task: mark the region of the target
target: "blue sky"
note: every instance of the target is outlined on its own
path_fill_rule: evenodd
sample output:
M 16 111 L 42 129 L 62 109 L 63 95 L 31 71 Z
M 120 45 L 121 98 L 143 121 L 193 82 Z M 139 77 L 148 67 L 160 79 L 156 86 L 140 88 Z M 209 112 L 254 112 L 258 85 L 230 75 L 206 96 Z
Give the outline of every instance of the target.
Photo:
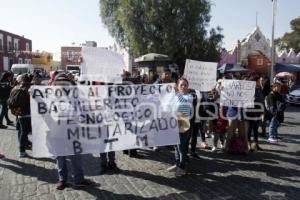
M 112 45 L 114 41 L 109 35 L 107 30 L 102 23 L 99 14 L 99 0 L 5 0 L 0 0 L 0 5 L 1 9 L 0 16 L 0 29 L 20 35 L 24 35 L 27 38 L 31 39 L 33 43 L 33 50 L 46 50 L 54 53 L 55 58 L 59 58 L 60 47 L 70 45 L 74 42 L 78 45 L 88 40 L 92 40 L 97 42 L 99 46 L 105 46 Z M 211 27 L 220 26 L 223 28 L 223 33 L 225 37 L 223 46 L 229 49 L 233 47 L 238 40 L 244 37 L 255 28 L 256 20 L 256 12 L 258 12 L 258 24 L 267 38 L 271 38 L 272 18 L 272 4 L 271 0 L 212 0 L 213 3 L 211 15 Z M 289 22 L 300 15 L 300 4 L 299 0 L 278 0 L 278 6 L 275 31 L 275 37 L 281 36 L 286 32 L 290 31 Z

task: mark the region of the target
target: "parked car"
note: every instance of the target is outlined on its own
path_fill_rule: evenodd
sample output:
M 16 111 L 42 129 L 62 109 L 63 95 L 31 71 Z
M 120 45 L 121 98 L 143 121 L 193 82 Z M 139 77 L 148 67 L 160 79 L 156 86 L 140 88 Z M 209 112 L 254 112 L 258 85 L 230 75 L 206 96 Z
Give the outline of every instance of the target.
M 44 65 L 34 64 L 13 64 L 11 68 L 11 70 L 14 74 L 14 78 L 18 77 L 17 76 L 17 75 L 27 73 L 32 73 L 37 72 L 43 77 L 45 76 L 46 72 L 44 68 Z
M 286 99 L 288 103 L 292 104 L 296 104 L 300 105 L 300 88 L 296 88 L 298 89 L 295 89 L 291 91 L 287 94 L 287 98 Z

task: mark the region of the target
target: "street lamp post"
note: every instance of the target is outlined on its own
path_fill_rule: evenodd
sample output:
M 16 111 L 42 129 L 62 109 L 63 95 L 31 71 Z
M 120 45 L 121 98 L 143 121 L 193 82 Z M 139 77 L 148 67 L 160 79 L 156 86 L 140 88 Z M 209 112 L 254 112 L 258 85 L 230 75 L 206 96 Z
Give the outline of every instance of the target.
M 274 35 L 275 24 L 275 20 L 277 5 L 277 0 L 272 0 L 273 4 L 272 21 L 272 36 L 271 53 L 271 61 L 270 78 L 271 83 L 272 85 L 273 77 L 274 69 L 275 53 Z

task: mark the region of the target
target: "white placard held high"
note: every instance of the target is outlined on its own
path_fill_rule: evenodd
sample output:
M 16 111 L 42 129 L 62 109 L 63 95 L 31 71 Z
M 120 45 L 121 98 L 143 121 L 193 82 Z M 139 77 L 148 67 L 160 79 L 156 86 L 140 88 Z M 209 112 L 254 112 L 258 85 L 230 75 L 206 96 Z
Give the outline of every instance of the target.
M 254 99 L 256 82 L 255 81 L 235 80 L 224 80 L 222 84 L 221 97 L 220 101 L 220 105 L 230 107 L 244 107 L 253 108 L 254 106 Z
M 189 88 L 190 88 L 201 91 L 211 91 L 214 87 L 216 85 L 217 67 L 217 63 L 209 62 L 205 62 L 187 59 L 186 62 L 184 74 L 185 78 L 186 77 L 189 82 Z
M 121 83 L 122 81 L 121 75 L 122 75 L 125 64 L 123 59 L 121 55 L 112 51 L 101 48 L 91 47 L 82 47 L 82 55 L 83 61 L 81 64 L 81 73 L 80 78 L 81 80 L 100 81 L 108 83 Z

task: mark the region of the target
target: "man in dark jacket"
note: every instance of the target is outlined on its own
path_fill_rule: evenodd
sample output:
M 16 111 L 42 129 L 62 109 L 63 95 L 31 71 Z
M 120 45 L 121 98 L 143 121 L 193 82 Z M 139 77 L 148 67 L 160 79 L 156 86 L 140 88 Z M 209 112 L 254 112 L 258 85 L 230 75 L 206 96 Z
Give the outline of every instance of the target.
M 16 127 L 18 131 L 19 151 L 19 157 L 27 157 L 26 149 L 30 143 L 28 139 L 28 135 L 31 130 L 31 123 L 30 102 L 30 96 L 29 91 L 31 79 L 30 78 L 27 74 L 23 74 L 19 79 L 20 79 L 20 84 L 15 87 L 12 91 L 10 95 L 10 99 L 8 100 L 10 107 L 11 105 L 11 101 L 15 101 L 15 107 L 13 107 L 19 111 L 17 112 L 11 112 L 17 116 L 17 123 Z M 12 107 L 10 108 L 13 109 Z
M 174 82 L 172 79 L 172 74 L 170 69 L 168 68 L 164 68 L 162 73 L 160 77 L 161 78 L 159 78 L 153 83 L 155 84 L 170 83 Z
M 269 139 L 267 139 L 271 142 L 278 142 L 278 132 L 277 130 L 280 124 L 283 120 L 283 114 L 285 107 L 285 102 L 281 94 L 280 93 L 282 83 L 279 81 L 277 81 L 273 84 L 272 89 L 272 90 L 265 100 L 266 108 L 270 115 L 272 116 L 271 121 L 269 127 Z
M 4 72 L 2 76 L 0 82 L 0 103 L 1 107 L 0 118 L 0 129 L 5 129 L 8 127 L 4 125 L 3 122 L 4 116 L 8 125 L 13 125 L 13 121 L 10 120 L 8 114 L 8 110 L 7 101 L 9 97 L 12 87 L 11 88 L 11 83 L 13 76 L 14 75 L 10 72 Z

